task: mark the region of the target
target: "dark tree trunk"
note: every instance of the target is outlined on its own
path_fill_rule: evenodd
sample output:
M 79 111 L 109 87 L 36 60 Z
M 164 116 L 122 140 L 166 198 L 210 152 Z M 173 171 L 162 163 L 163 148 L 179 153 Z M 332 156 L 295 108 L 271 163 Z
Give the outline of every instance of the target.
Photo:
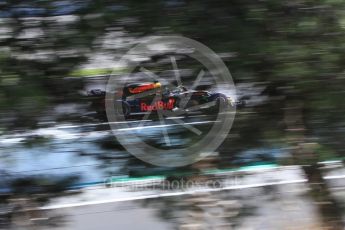
M 321 168 L 318 162 L 318 156 L 313 149 L 316 143 L 308 143 L 305 133 L 305 127 L 303 119 L 303 104 L 301 100 L 290 100 L 285 107 L 285 121 L 287 133 L 287 139 L 294 149 L 292 152 L 294 163 L 298 165 L 303 165 L 302 168 L 306 177 L 307 178 L 311 196 L 317 207 L 323 227 L 334 230 L 342 230 L 344 226 L 342 210 L 338 203 L 331 193 L 326 182 L 323 177 Z

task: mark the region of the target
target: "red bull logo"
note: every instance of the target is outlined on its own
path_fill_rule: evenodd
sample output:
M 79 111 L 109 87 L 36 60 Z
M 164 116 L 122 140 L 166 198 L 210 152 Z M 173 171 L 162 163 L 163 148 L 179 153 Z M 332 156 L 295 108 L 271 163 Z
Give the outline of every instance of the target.
M 145 103 L 144 102 L 140 104 L 141 110 L 142 111 L 157 111 L 158 109 L 163 110 L 172 110 L 174 107 L 175 99 L 169 99 L 168 102 L 158 101 L 153 104 L 154 105 L 149 104 L 149 105 Z

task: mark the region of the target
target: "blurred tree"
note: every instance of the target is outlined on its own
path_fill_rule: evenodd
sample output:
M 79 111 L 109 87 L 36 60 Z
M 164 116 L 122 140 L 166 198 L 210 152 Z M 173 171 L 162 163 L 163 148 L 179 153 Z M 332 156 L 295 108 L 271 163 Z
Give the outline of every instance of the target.
M 6 128 L 16 130 L 35 126 L 38 118 L 42 115 L 49 104 L 57 99 L 64 99 L 69 95 L 65 94 L 67 88 L 71 86 L 60 80 L 69 74 L 76 67 L 87 60 L 88 54 L 98 48 L 93 44 L 96 39 L 105 33 L 105 28 L 112 26 L 114 18 L 109 21 L 104 15 L 108 6 L 105 2 L 91 1 L 60 1 L 32 0 L 26 1 L 6 0 L 0 2 L 0 118 L 0 133 Z M 7 185 L 3 185 L 5 178 L 1 175 L 0 209 L 1 207 L 0 228 L 8 229 L 12 223 L 35 222 L 30 219 L 45 219 L 38 207 L 48 202 L 52 197 L 64 195 L 64 191 L 72 184 L 76 182 L 77 178 L 73 178 L 28 177 L 20 178 L 11 176 Z M 48 219 L 45 228 L 52 227 L 51 219 Z M 31 226 L 32 223 L 27 223 L 24 228 L 32 227 L 37 228 L 37 226 Z M 4 217 L 2 215 L 4 210 L 7 210 Z M 3 189 L 10 191 L 3 193 Z M 61 224 L 61 220 L 56 221 Z
M 129 1 L 128 5 L 130 9 L 128 13 L 136 23 L 124 27 L 130 31 L 143 34 L 180 34 L 202 42 L 220 53 L 236 53 L 227 63 L 236 82 L 266 82 L 267 88 L 264 93 L 271 98 L 263 105 L 245 109 L 253 113 L 238 115 L 232 133 L 239 132 L 240 139 L 223 144 L 222 153 L 228 155 L 253 146 L 260 146 L 275 142 L 290 147 L 295 164 L 308 165 L 303 167 L 313 194 L 317 194 L 320 210 L 326 225 L 336 229 L 343 229 L 341 210 L 329 191 L 322 177 L 321 166 L 317 162 L 325 159 L 324 152 L 319 149 L 328 149 L 327 158 L 344 157 L 343 141 L 344 137 L 344 108 L 343 100 L 345 92 L 342 88 L 345 82 L 343 65 L 345 60 L 344 44 L 344 14 L 345 4 L 341 1 L 324 0 L 310 1 L 306 0 L 286 1 L 276 1 L 272 0 L 260 1 L 239 0 L 225 1 L 147 1 L 143 2 Z
M 66 190 L 78 180 L 78 177 L 72 176 L 61 178 L 51 178 L 43 176 L 28 176 L 16 177 L 0 172 L 1 177 L 0 206 L 1 211 L 0 218 L 0 229 L 7 229 L 28 228 L 43 229 L 55 227 L 60 227 L 64 224 L 63 217 L 58 215 L 50 210 L 41 210 L 42 205 L 46 205 L 53 198 L 67 195 Z
M 57 1 L 34 0 L 22 2 L 18 1 L 0 1 L 0 8 L 0 96 L 0 104 L 3 115 L 11 118 L 13 122 L 3 122 L 3 126 L 14 122 L 14 126 L 35 126 L 35 118 L 43 112 L 46 105 L 53 100 L 66 98 L 65 91 L 70 85 L 60 80 L 65 77 L 74 69 L 87 60 L 89 54 L 95 49 L 99 48 L 94 43 L 96 39 L 105 34 L 105 29 L 113 26 L 116 19 L 116 14 L 111 19 L 107 18 L 107 11 L 111 10 L 108 3 L 104 1 Z
M 344 43 L 345 15 L 344 17 L 345 2 L 334 0 L 251 1 L 247 0 L 191 1 L 178 0 L 122 1 L 68 1 L 68 7 L 61 1 L 42 1 L 21 2 L 13 1 L 1 1 L 0 69 L 1 73 L 0 94 L 0 102 L 4 109 L 13 112 L 18 121 L 29 121 L 42 111 L 42 107 L 49 99 L 48 95 L 61 96 L 59 79 L 86 60 L 87 54 L 98 48 L 93 42 L 113 26 L 120 26 L 134 37 L 157 34 L 179 34 L 196 39 L 220 53 L 233 53 L 232 58 L 227 63 L 236 82 L 265 82 L 267 86 L 266 94 L 271 98 L 263 105 L 246 109 L 249 113 L 238 115 L 233 130 L 241 137 L 231 142 L 226 142 L 220 152 L 226 156 L 237 153 L 243 149 L 275 143 L 291 147 L 295 164 L 308 165 L 304 170 L 314 193 L 319 194 L 318 200 L 329 201 L 326 209 L 320 204 L 320 210 L 325 218 L 325 224 L 331 223 L 335 229 L 340 229 L 342 217 L 322 178 L 322 172 L 317 162 L 323 159 L 324 152 L 319 149 L 331 149 L 337 156 L 344 157 L 344 106 L 342 102 L 345 92 L 342 88 L 345 80 L 343 65 L 345 60 Z M 332 218 L 327 217 L 332 209 Z

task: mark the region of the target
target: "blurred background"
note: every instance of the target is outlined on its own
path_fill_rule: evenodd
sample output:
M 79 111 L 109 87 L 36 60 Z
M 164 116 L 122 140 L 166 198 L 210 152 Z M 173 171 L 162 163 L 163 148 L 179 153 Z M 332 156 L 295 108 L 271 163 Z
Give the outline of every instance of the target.
M 116 1 L 30 0 L 24 1 L 0 0 L 0 228 L 7 229 L 140 229 L 144 228 L 157 229 L 344 229 L 345 195 L 344 143 L 345 131 L 344 105 L 345 91 L 345 2 L 338 0 L 294 0 L 286 1 L 264 0 L 244 0 L 190 1 L 180 0 Z M 194 164 L 180 168 L 167 168 L 154 166 L 139 160 L 125 151 L 112 134 L 104 114 L 89 96 L 89 92 L 95 89 L 103 90 L 111 72 L 121 79 L 124 69 L 116 63 L 122 55 L 145 38 L 160 35 L 183 36 L 197 40 L 210 48 L 220 56 L 231 72 L 237 91 L 231 95 L 237 110 L 232 129 L 221 146 L 207 158 Z M 170 67 L 161 67 L 165 60 L 164 53 L 144 59 L 132 57 L 138 62 L 168 80 L 174 74 Z M 199 67 L 193 62 L 179 55 L 178 62 L 182 79 L 190 79 Z M 207 121 L 212 120 L 209 115 L 185 118 L 191 123 L 198 123 L 199 129 L 207 129 Z M 156 121 L 149 119 L 144 136 L 154 135 L 151 141 L 158 142 Z M 177 146 L 191 136 L 180 128 L 172 128 Z M 185 188 L 180 186 L 190 181 L 204 185 Z M 209 89 L 213 82 L 205 79 L 204 88 Z M 165 186 L 173 181 L 177 182 L 178 187 Z M 135 125 L 135 118 L 127 122 Z M 212 187 L 207 181 L 217 182 Z

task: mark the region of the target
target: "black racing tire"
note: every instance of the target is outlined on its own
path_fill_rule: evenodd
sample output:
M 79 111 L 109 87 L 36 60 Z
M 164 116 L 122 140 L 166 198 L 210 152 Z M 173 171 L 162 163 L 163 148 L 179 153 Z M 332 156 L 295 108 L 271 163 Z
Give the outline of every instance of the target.
M 228 104 L 227 98 L 225 98 L 221 96 L 217 98 L 216 101 L 216 109 L 218 112 L 222 112 L 227 108 Z
M 124 101 L 120 104 L 122 104 L 122 112 L 121 110 L 117 108 L 116 111 L 117 114 L 119 115 L 123 115 L 124 117 L 128 117 L 130 114 L 130 105 L 126 102 Z
M 187 108 L 199 105 L 200 104 L 199 101 L 192 99 L 190 99 L 186 105 L 185 108 Z
M 223 97 L 219 96 L 221 97 L 216 98 L 215 100 L 216 104 L 215 105 L 211 107 L 206 109 L 205 111 L 207 114 L 214 115 L 222 112 L 226 109 L 227 103 L 227 99 Z

